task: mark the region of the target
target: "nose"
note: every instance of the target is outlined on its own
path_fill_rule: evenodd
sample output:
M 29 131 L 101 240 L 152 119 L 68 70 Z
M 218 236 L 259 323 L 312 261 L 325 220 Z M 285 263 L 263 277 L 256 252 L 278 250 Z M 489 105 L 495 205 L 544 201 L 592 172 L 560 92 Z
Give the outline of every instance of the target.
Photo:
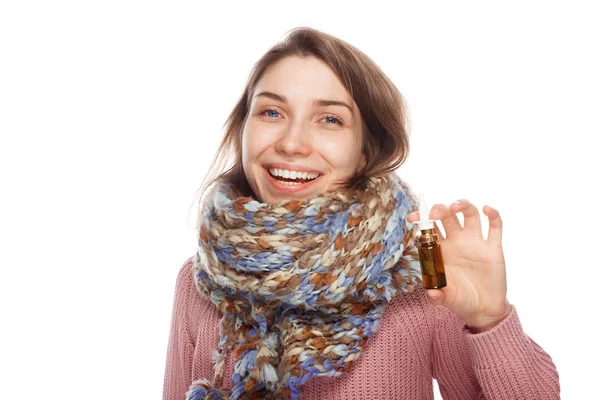
M 292 122 L 283 129 L 279 138 L 275 144 L 275 150 L 276 152 L 288 155 L 299 155 L 306 156 L 310 155 L 311 150 L 310 137 L 309 138 L 310 133 L 308 128 L 304 126 L 302 121 L 295 121 L 297 122 Z

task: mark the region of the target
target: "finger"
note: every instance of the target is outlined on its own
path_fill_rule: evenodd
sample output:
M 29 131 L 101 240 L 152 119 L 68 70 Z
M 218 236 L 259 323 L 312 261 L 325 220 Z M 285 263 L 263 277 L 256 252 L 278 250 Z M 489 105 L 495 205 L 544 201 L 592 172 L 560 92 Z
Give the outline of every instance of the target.
M 408 222 L 413 223 L 419 220 L 419 213 L 417 212 L 412 212 L 408 214 L 407 218 Z
M 413 223 L 420 220 L 420 217 L 419 212 L 413 212 L 408 214 L 407 218 L 408 222 Z M 437 222 L 434 222 L 434 233 L 437 234 L 439 239 L 441 240 L 445 238 L 440 229 Z
M 502 229 L 503 223 L 498 210 L 486 205 L 483 209 L 484 214 L 488 217 L 489 221 L 489 231 L 487 240 L 495 243 L 501 246 L 502 238 Z
M 455 213 L 451 212 L 450 208 L 443 204 L 435 204 L 430 213 L 430 219 L 436 219 L 441 221 L 443 227 L 447 237 L 449 237 L 453 232 L 460 231 L 462 227 Z
M 450 208 L 452 212 L 456 213 L 461 212 L 464 217 L 464 228 L 467 230 L 472 232 L 478 236 L 482 238 L 482 231 L 479 211 L 472 203 L 465 199 L 461 199 L 451 204 Z

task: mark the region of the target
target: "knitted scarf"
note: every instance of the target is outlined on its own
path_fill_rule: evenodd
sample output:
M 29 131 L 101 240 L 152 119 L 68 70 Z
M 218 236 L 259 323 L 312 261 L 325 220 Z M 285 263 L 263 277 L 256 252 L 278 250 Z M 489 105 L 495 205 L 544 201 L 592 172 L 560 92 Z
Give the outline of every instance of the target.
M 308 199 L 261 203 L 250 197 L 243 197 L 233 186 L 220 182 L 209 192 L 200 215 L 199 238 L 193 267 L 194 280 L 199 293 L 212 301 L 223 315 L 219 327 L 221 337 L 212 359 L 215 370 L 213 382 L 203 378 L 194 381 L 187 392 L 187 400 L 212 399 L 301 399 L 301 386 L 315 376 L 337 376 L 347 371 L 360 356 L 370 337 L 378 330 L 386 303 L 401 292 L 410 292 L 422 285 L 420 264 L 415 242 L 417 226 L 406 221 L 407 214 L 418 209 L 418 201 L 407 184 L 393 173 L 383 177 L 370 179 L 365 190 L 348 189 L 321 194 Z M 231 378 L 232 390 L 220 388 L 225 360 L 230 351 L 236 360 Z

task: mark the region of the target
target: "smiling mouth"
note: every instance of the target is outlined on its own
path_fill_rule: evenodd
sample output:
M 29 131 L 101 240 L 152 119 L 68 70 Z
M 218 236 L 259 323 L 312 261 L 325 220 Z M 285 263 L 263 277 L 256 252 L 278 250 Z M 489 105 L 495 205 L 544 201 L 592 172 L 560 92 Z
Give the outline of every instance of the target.
M 303 174 L 308 176 L 303 176 L 292 178 L 283 174 L 281 170 L 269 169 L 271 170 L 267 170 L 270 176 L 278 182 L 285 185 L 292 186 L 299 185 L 314 181 L 323 174 Z

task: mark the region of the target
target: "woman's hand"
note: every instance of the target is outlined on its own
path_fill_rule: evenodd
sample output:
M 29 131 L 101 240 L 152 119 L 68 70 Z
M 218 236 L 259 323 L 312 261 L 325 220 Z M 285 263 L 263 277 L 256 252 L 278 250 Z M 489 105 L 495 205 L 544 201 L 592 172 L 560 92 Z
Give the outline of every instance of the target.
M 507 316 L 511 310 L 511 306 L 506 297 L 507 288 L 505 263 L 501 241 L 502 237 L 502 221 L 498 211 L 488 206 L 484 206 L 483 211 L 489 220 L 489 233 L 487 239 L 483 239 L 480 215 L 476 207 L 467 200 L 460 200 L 448 206 L 438 203 L 430 210 L 429 220 L 440 220 L 446 233 L 445 239 L 436 223 L 434 231 L 438 236 L 438 242 L 441 247 L 445 270 L 447 286 L 441 289 L 428 289 L 428 297 L 433 304 L 444 306 L 460 316 L 472 332 L 477 333 L 491 329 Z M 410 223 L 419 220 L 418 212 L 412 212 L 407 218 Z M 464 218 L 463 228 L 455 214 L 462 211 Z

